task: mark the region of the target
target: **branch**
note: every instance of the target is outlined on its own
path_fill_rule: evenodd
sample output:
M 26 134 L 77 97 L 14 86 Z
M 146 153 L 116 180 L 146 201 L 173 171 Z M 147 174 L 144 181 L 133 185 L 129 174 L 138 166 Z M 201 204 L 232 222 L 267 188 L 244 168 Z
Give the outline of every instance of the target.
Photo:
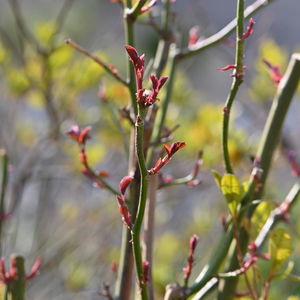
M 199 42 L 195 48 L 191 49 L 188 48 L 180 50 L 181 49 L 177 49 L 176 56 L 176 58 L 181 59 L 191 57 L 198 54 L 203 50 L 212 46 L 219 42 L 223 39 L 230 35 L 234 30 L 236 27 L 237 23 L 236 18 L 233 20 L 224 27 L 219 31 L 213 35 Z M 274 1 L 275 0 L 257 0 L 252 4 L 247 7 L 244 12 L 244 18 L 246 19 L 270 3 Z
M 136 154 L 139 166 L 141 179 L 140 188 L 139 202 L 137 214 L 135 222 L 132 231 L 133 250 L 134 254 L 137 276 L 138 278 L 140 291 L 142 300 L 148 300 L 148 295 L 146 282 L 144 277 L 143 270 L 141 250 L 140 233 L 144 216 L 145 209 L 147 196 L 147 181 L 148 171 L 146 165 L 144 154 L 144 122 L 145 110 L 139 104 L 139 110 L 136 122 L 136 139 L 135 143 L 136 147 Z
M 109 65 L 103 61 L 98 57 L 92 54 L 87 50 L 82 47 L 70 39 L 66 39 L 65 42 L 72 47 L 80 52 L 93 60 L 99 65 L 103 68 L 105 69 L 105 71 L 115 78 L 117 80 L 123 84 L 123 85 L 128 86 L 128 84 L 119 74 L 113 65 Z
M 35 47 L 38 53 L 43 54 L 45 53 L 44 48 L 43 50 L 41 46 L 39 43 L 31 33 L 28 28 L 23 18 L 18 0 L 8 0 L 8 2 L 12 10 L 15 21 L 18 29 L 21 34 L 24 38 L 26 40 L 34 47 Z
M 128 14 L 128 18 L 129 17 L 134 20 L 137 18 L 141 11 L 141 10 L 145 4 L 146 4 L 147 0 L 140 0 L 135 4 L 134 8 L 133 6 L 132 8 Z
M 222 144 L 223 154 L 226 171 L 228 173 L 234 173 L 233 170 L 230 159 L 228 145 L 228 137 L 230 116 L 231 108 L 234 100 L 237 94 L 239 87 L 243 81 L 243 66 L 244 44 L 243 34 L 244 20 L 244 0 L 237 0 L 237 9 L 236 16 L 237 14 L 236 37 L 236 46 L 235 63 L 235 67 L 231 89 L 228 95 L 223 111 L 222 137 Z
M 269 217 L 266 222 L 262 228 L 255 241 L 256 251 L 259 252 L 263 245 L 266 240 L 269 233 L 278 221 L 283 220 L 284 220 L 288 212 L 290 212 L 292 207 L 295 203 L 300 193 L 300 185 L 299 183 L 295 183 L 288 194 L 284 201 L 281 204 L 281 205 L 272 211 L 271 212 Z

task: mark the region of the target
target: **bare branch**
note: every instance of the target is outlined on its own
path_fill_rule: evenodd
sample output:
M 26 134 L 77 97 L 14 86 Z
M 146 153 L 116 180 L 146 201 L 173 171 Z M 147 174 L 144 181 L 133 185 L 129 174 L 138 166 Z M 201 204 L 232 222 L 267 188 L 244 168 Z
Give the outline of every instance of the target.
M 128 84 L 119 74 L 116 69 L 113 65 L 109 65 L 102 60 L 98 57 L 94 55 L 87 50 L 82 47 L 81 46 L 70 39 L 66 39 L 65 42 L 72 47 L 80 52 L 93 60 L 99 65 L 103 68 L 105 69 L 105 71 L 115 78 L 117 80 L 123 84 L 123 85 L 128 86 Z

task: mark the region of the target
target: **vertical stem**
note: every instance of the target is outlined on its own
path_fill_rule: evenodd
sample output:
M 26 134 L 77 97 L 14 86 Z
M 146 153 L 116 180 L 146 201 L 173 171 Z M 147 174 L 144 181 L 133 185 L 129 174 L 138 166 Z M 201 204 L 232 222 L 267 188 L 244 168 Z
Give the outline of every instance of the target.
M 227 173 L 234 173 L 231 163 L 230 158 L 228 146 L 228 137 L 230 116 L 231 108 L 239 87 L 243 81 L 243 65 L 244 45 L 243 34 L 244 12 L 244 0 L 237 0 L 237 16 L 236 39 L 236 45 L 235 66 L 235 70 L 233 80 L 230 91 L 223 109 L 222 137 L 222 145 L 225 167 Z
M 149 184 L 148 197 L 145 215 L 144 230 L 144 243 L 145 245 L 143 255 L 144 259 L 148 261 L 150 266 L 148 277 L 149 278 L 148 287 L 149 300 L 154 300 L 153 282 L 152 278 L 153 258 L 153 246 L 155 210 L 156 203 L 156 199 L 158 183 L 158 175 L 154 175 L 150 177 Z M 160 39 L 158 44 L 156 53 L 154 61 L 153 70 L 157 77 L 160 77 L 166 64 L 168 60 L 169 53 L 171 41 L 170 38 L 169 22 L 170 16 L 170 7 L 171 5 L 170 0 L 164 0 L 164 7 L 162 13 L 162 22 L 164 34 Z M 150 164 L 154 159 L 154 153 L 151 148 L 150 159 Z M 153 131 L 153 124 L 152 129 Z M 151 133 L 152 136 L 152 130 Z
M 121 255 L 120 259 L 118 276 L 116 284 L 115 295 L 115 300 L 129 300 L 132 288 L 132 281 L 133 261 L 132 246 L 130 242 L 131 238 L 131 233 L 128 228 L 124 228 L 122 234 Z M 134 21 L 129 17 L 128 13 L 132 6 L 132 0 L 126 0 L 124 4 L 124 18 L 125 44 L 134 46 Z M 137 115 L 137 106 L 135 92 L 135 77 L 134 70 L 128 59 L 126 59 L 127 67 L 127 81 L 131 100 L 131 104 L 134 114 Z M 128 169 L 128 173 L 132 175 L 136 175 L 136 165 L 134 141 L 135 137 L 135 130 L 132 128 L 130 135 L 129 164 Z M 130 189 L 130 193 L 128 206 L 130 207 L 132 212 L 134 212 L 135 202 L 135 196 L 138 185 L 133 185 Z
M 4 216 L 5 212 L 4 202 L 5 198 L 5 194 L 7 185 L 8 171 L 8 157 L 4 149 L 0 149 L 1 167 L 0 187 L 0 216 Z M 3 228 L 2 220 L 0 220 L 0 256 L 2 253 L 2 226 Z
M 125 42 L 126 44 L 134 47 L 135 42 L 134 35 L 134 19 L 130 16 L 129 11 L 132 6 L 132 1 L 130 0 L 126 0 L 124 11 L 124 18 L 125 38 Z M 137 114 L 137 105 L 135 93 L 135 77 L 134 70 L 129 60 L 128 59 L 126 60 L 127 64 L 127 72 L 129 89 L 131 100 L 131 105 L 136 116 Z
M 171 5 L 170 0 L 164 0 L 164 6 L 162 14 L 163 24 L 162 23 L 163 29 L 163 35 L 161 39 L 159 41 L 154 61 L 153 67 L 154 71 L 158 77 L 161 76 L 163 70 L 165 66 L 168 59 L 169 52 L 171 41 L 171 33 L 169 28 L 170 18 L 170 7 Z
M 144 258 L 149 262 L 150 266 L 153 266 L 153 246 L 154 230 L 156 199 L 157 194 L 158 178 L 157 174 L 151 176 L 149 180 L 148 197 L 146 209 L 145 219 L 144 232 L 144 241 L 145 245 L 144 254 Z M 152 268 L 150 268 L 148 276 L 149 280 L 148 285 L 148 291 L 150 300 L 154 299 L 153 285 L 152 274 Z
M 167 88 L 166 95 L 161 104 L 161 107 L 159 112 L 158 119 L 155 123 L 155 124 L 153 131 L 153 141 L 156 142 L 160 139 L 161 132 L 164 124 L 168 108 L 169 103 L 171 99 L 174 84 L 176 67 L 177 66 L 177 62 L 174 56 L 172 56 L 171 61 L 170 71 L 169 78 L 167 84 Z M 152 160 L 153 153 L 153 149 L 150 155 L 149 154 L 149 159 Z
M 148 295 L 146 283 L 143 276 L 142 255 L 141 249 L 140 234 L 145 210 L 147 195 L 147 179 L 148 173 L 145 160 L 144 153 L 144 121 L 145 109 L 139 106 L 139 110 L 138 115 L 136 122 L 136 153 L 140 171 L 141 177 L 140 189 L 139 202 L 137 214 L 135 222 L 132 231 L 133 250 L 135 261 L 137 276 L 138 278 L 140 291 L 142 300 L 148 300 Z
M 15 260 L 16 264 L 17 274 L 18 275 L 16 279 L 10 284 L 11 300 L 24 300 L 25 298 L 25 287 L 26 283 L 25 276 L 24 258 L 20 256 L 12 256 L 10 261 Z

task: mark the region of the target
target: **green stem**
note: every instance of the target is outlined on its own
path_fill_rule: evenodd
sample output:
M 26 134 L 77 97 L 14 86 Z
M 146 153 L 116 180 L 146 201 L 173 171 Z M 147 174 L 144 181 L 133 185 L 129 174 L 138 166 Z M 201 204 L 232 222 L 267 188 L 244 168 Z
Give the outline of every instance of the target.
M 164 6 L 162 14 L 162 18 L 163 22 L 162 26 L 163 30 L 163 34 L 160 39 L 158 44 L 156 53 L 153 66 L 154 74 L 155 72 L 156 76 L 160 77 L 163 71 L 168 59 L 171 42 L 172 38 L 171 37 L 171 33 L 169 28 L 170 22 L 170 9 L 171 5 L 170 0 L 164 0 Z
M 132 288 L 132 281 L 133 261 L 131 239 L 131 234 L 130 229 L 124 228 L 122 234 L 121 254 L 119 263 L 120 263 L 118 275 L 116 284 L 115 297 L 116 300 L 129 300 Z M 124 4 L 124 20 L 125 40 L 125 44 L 134 46 L 134 21 L 129 16 L 129 12 L 132 7 L 132 0 L 126 0 Z M 134 114 L 137 115 L 137 105 L 135 91 L 135 76 L 133 68 L 126 56 L 127 70 L 127 83 L 130 96 L 131 104 Z M 133 128 L 130 135 L 129 160 L 128 168 L 129 174 L 134 175 L 136 174 L 136 169 L 134 141 L 135 134 Z M 128 205 L 134 217 L 135 212 L 136 200 L 135 194 L 136 194 L 137 185 L 131 185 Z
M 1 167 L 0 189 L 0 215 L 3 216 L 5 215 L 5 205 L 4 207 L 5 196 L 7 184 L 8 174 L 8 157 L 4 149 L 0 149 Z M 0 221 L 0 255 L 2 252 L 2 222 L 4 221 Z
M 148 173 L 145 160 L 144 153 L 144 121 L 145 109 L 139 106 L 139 111 L 138 116 L 136 122 L 136 152 L 141 178 L 140 189 L 139 202 L 137 214 L 135 222 L 132 231 L 133 250 L 134 254 L 137 276 L 138 278 L 140 291 L 142 300 L 148 300 L 148 295 L 146 283 L 143 275 L 142 254 L 141 249 L 140 234 L 143 221 L 146 204 L 147 194 L 147 186 L 148 184 L 147 179 Z
M 11 260 L 15 260 L 16 264 L 17 273 L 18 275 L 16 279 L 11 282 L 10 287 L 11 296 L 11 300 L 24 300 L 25 298 L 25 288 L 26 284 L 25 275 L 26 277 L 24 263 L 24 258 L 20 256 L 13 256 L 12 255 Z
M 237 0 L 237 16 L 236 39 L 236 45 L 235 66 L 236 68 L 234 72 L 233 82 L 232 83 L 230 92 L 227 98 L 223 112 L 222 135 L 222 145 L 225 167 L 227 173 L 234 173 L 233 170 L 230 159 L 228 145 L 229 125 L 231 108 L 239 88 L 239 87 L 243 81 L 243 63 L 244 45 L 244 41 L 242 37 L 243 36 L 244 10 L 244 0 Z
M 124 10 L 124 18 L 125 38 L 125 42 L 126 44 L 134 47 L 135 42 L 134 35 L 134 20 L 131 16 L 129 12 L 132 6 L 132 4 L 131 0 L 126 0 L 126 6 Z M 128 79 L 127 79 L 130 96 L 131 100 L 131 105 L 136 116 L 137 114 L 137 109 L 138 111 L 135 92 L 135 76 L 134 69 L 132 65 L 128 59 L 126 59 L 127 65 L 127 73 Z
M 132 268 L 133 264 L 132 259 L 133 259 L 132 254 L 132 248 L 130 240 L 131 240 L 131 233 L 129 229 L 125 226 L 123 226 L 121 251 L 120 255 L 118 273 L 118 277 L 116 282 L 115 295 L 114 300 L 125 300 L 130 299 L 131 289 L 131 282 L 130 278 L 132 277 Z
M 137 18 L 142 8 L 145 4 L 148 1 L 146 0 L 139 0 L 132 9 L 130 13 L 130 17 L 134 20 Z

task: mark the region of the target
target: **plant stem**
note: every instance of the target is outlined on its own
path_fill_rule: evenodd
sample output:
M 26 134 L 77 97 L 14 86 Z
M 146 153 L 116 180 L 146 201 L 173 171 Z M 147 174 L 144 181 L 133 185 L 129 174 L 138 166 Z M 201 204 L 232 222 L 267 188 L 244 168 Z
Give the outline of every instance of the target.
M 145 109 L 139 106 L 139 110 L 136 122 L 136 153 L 140 171 L 141 178 L 140 187 L 139 203 L 138 208 L 136 219 L 132 229 L 132 233 L 133 249 L 137 274 L 141 296 L 141 300 L 148 300 L 148 295 L 146 283 L 143 274 L 142 257 L 140 237 L 140 233 L 144 216 L 145 209 L 147 197 L 147 179 L 148 173 L 145 160 L 144 153 L 144 123 Z
M 163 23 L 162 26 L 163 33 L 160 40 L 159 40 L 153 66 L 154 74 L 155 72 L 156 76 L 160 77 L 167 62 L 169 54 L 170 47 L 172 40 L 172 35 L 169 28 L 170 18 L 170 7 L 171 5 L 170 0 L 164 0 L 164 6 L 162 14 Z
M 121 252 L 119 261 L 118 276 L 116 283 L 115 294 L 114 300 L 125 300 L 130 299 L 131 289 L 132 268 L 133 264 L 132 247 L 130 242 L 131 238 L 131 233 L 129 229 L 125 226 L 123 226 L 122 237 Z
M 25 289 L 26 283 L 25 276 L 24 258 L 21 256 L 12 256 L 11 259 L 12 260 L 14 259 L 16 262 L 16 266 L 18 276 L 17 277 L 14 281 L 10 283 L 11 300 L 24 300 L 25 298 Z
M 139 0 L 132 9 L 130 13 L 130 17 L 134 20 L 137 18 L 142 8 L 145 4 L 148 1 L 146 0 Z
M 159 112 L 158 119 L 155 123 L 155 125 L 153 131 L 153 136 L 152 140 L 156 142 L 160 140 L 161 133 L 165 120 L 168 108 L 169 102 L 170 102 L 174 84 L 176 67 L 177 65 L 176 60 L 174 56 L 172 56 L 171 61 L 170 72 L 167 84 L 167 88 L 165 97 L 161 103 L 160 111 Z M 154 151 L 152 150 L 149 155 L 149 159 L 148 161 L 150 164 L 153 158 Z
M 145 245 L 143 253 L 143 257 L 149 262 L 150 268 L 148 276 L 149 280 L 147 285 L 149 298 L 150 300 L 154 300 L 153 282 L 152 278 L 153 258 L 153 242 L 155 222 L 154 223 L 155 215 L 156 200 L 158 185 L 158 175 L 154 174 L 156 175 L 151 176 L 149 182 L 149 189 L 146 210 L 145 214 L 144 229 L 144 243 Z M 163 28 L 162 34 L 160 39 L 158 43 L 156 54 L 154 59 L 153 70 L 157 77 L 160 77 L 166 64 L 168 60 L 170 46 L 169 29 L 170 4 L 170 0 L 164 0 L 164 7 L 162 12 Z M 150 164 L 152 164 L 154 157 L 152 150 L 150 154 Z M 149 140 L 150 141 L 152 135 L 153 127 L 153 121 Z M 153 120 L 156 121 L 156 113 Z
M 223 111 L 222 137 L 222 145 L 225 167 L 227 173 L 234 173 L 230 160 L 228 145 L 228 141 L 230 114 L 232 105 L 235 98 L 240 85 L 243 81 L 243 65 L 244 45 L 244 41 L 242 37 L 243 36 L 244 10 L 244 0 L 237 0 L 237 10 L 236 14 L 237 16 L 236 39 L 236 43 L 235 66 L 236 68 L 233 75 L 233 80 L 230 92 L 227 98 Z
M 237 22 L 236 19 L 234 19 L 219 31 L 213 35 L 203 40 L 199 43 L 195 49 L 188 49 L 190 48 L 182 49 L 177 49 L 176 54 L 177 59 L 182 59 L 194 56 L 202 52 L 203 50 L 208 48 L 218 43 L 228 36 L 233 32 L 236 27 Z M 245 19 L 249 17 L 260 10 L 260 9 L 273 2 L 275 0 L 257 0 L 252 4 L 247 7 L 244 12 L 244 15 Z
M 131 9 L 132 4 L 131 0 L 126 0 L 126 5 L 124 11 L 124 18 L 125 38 L 126 44 L 134 47 L 135 42 L 134 39 L 134 21 L 131 17 L 128 11 Z M 135 76 L 134 69 L 129 60 L 128 59 L 126 60 L 127 64 L 127 75 L 128 79 L 127 80 L 129 91 L 131 99 L 131 105 L 136 116 L 137 114 L 137 109 L 138 111 L 135 92 Z
M 4 149 L 0 149 L 0 158 L 1 160 L 0 164 L 1 168 L 0 187 L 0 216 L 2 216 L 1 220 L 0 221 L 0 256 L 2 253 L 2 234 L 3 220 L 5 213 L 5 208 L 4 204 L 7 185 L 8 173 L 8 157 Z
M 120 300 L 129 300 L 132 288 L 132 281 L 133 261 L 132 246 L 130 242 L 131 238 L 131 234 L 130 229 L 124 228 L 122 234 L 121 254 L 120 263 L 115 293 L 115 299 Z M 124 3 L 124 22 L 125 44 L 134 46 L 134 23 L 128 14 L 132 6 L 132 0 L 126 0 Z M 137 114 L 137 105 L 135 91 L 135 77 L 134 70 L 126 56 L 127 72 L 127 83 L 130 96 L 131 104 L 135 117 Z M 128 162 L 128 173 L 133 176 L 134 175 L 135 179 L 139 180 L 140 176 L 136 176 L 136 165 L 134 141 L 135 139 L 135 129 L 132 127 L 130 134 L 130 138 Z M 135 206 L 137 206 L 136 195 L 138 188 L 138 184 L 130 186 L 130 191 L 129 201 L 128 205 L 134 217 L 135 211 Z
M 284 214 L 290 211 L 292 207 L 296 202 L 297 199 L 300 193 L 300 185 L 297 181 L 293 186 L 288 194 L 286 198 L 279 207 L 278 207 L 271 212 L 269 217 L 262 228 L 257 237 L 255 241 L 256 248 L 258 252 L 260 251 L 263 245 L 266 240 L 269 233 L 277 222 L 284 219 Z
M 66 39 L 65 42 L 65 43 L 69 45 L 73 48 L 77 50 L 83 54 L 90 58 L 104 69 L 104 70 L 118 81 L 123 84 L 123 85 L 128 86 L 128 84 L 119 74 L 119 73 L 114 70 L 114 67 L 106 63 L 101 59 L 98 57 L 94 55 L 84 48 L 75 42 L 70 39 Z
M 148 261 L 151 267 L 153 266 L 153 243 L 155 223 L 155 215 L 156 201 L 158 185 L 158 178 L 157 174 L 153 174 L 155 175 L 150 176 L 149 180 L 148 191 L 148 196 L 145 216 L 144 225 L 144 242 L 145 246 L 143 255 L 144 259 Z M 148 289 L 149 299 L 152 300 L 154 299 L 153 283 L 152 276 L 152 268 L 150 268 L 148 276 L 149 279 L 148 284 Z

